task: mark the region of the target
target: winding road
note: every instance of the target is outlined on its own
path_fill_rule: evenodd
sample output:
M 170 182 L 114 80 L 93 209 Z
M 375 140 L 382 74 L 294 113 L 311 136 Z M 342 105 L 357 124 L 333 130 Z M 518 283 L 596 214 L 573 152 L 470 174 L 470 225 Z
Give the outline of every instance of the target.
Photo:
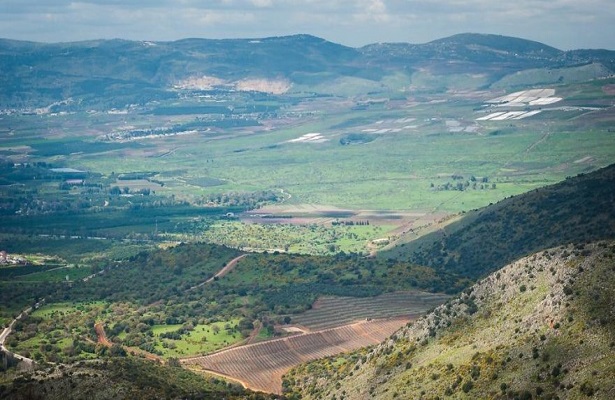
M 33 308 L 29 307 L 21 313 L 10 323 L 8 327 L 4 328 L 0 335 L 0 351 L 8 354 L 12 354 L 14 358 L 32 365 L 35 362 L 31 359 L 12 352 L 5 347 L 5 342 L 10 333 L 11 333 L 15 323 L 24 316 L 31 312 Z

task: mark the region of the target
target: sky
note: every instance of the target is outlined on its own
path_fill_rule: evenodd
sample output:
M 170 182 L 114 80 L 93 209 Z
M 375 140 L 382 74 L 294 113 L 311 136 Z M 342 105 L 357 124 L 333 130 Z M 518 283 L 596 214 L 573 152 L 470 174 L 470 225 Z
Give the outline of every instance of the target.
M 0 0 L 0 38 L 49 42 L 60 42 L 115 38 L 135 40 L 168 41 L 184 38 L 257 38 L 305 33 L 315 35 L 337 43 L 355 47 L 377 42 L 395 42 L 424 43 L 459 33 L 488 33 L 519 37 L 537 41 L 565 50 L 584 48 L 603 48 L 615 50 L 615 0 L 340 0 L 216 0 L 210 1 L 190 0 Z

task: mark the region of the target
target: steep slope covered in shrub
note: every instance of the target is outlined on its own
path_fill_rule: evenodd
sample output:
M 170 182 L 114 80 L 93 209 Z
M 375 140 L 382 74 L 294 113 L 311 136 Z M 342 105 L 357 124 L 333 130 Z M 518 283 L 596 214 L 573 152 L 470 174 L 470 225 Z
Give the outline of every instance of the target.
M 290 397 L 338 399 L 379 398 L 507 398 L 585 398 L 589 396 L 605 399 L 615 397 L 615 293 L 615 241 L 584 245 L 560 247 L 523 258 L 482 280 L 455 299 L 437 308 L 430 314 L 404 328 L 368 353 L 350 355 L 344 359 L 326 360 L 300 367 L 288 374 L 285 383 Z

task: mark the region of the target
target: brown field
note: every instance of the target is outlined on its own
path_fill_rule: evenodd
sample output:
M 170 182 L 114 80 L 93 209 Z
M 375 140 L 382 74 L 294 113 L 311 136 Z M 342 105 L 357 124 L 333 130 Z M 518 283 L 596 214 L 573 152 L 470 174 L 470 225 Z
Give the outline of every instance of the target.
M 358 320 L 381 318 L 390 318 L 400 316 L 406 316 L 410 317 L 419 316 L 444 303 L 450 296 L 443 294 L 437 294 L 418 291 L 400 291 L 387 293 L 378 296 L 357 298 L 348 297 L 322 296 L 313 304 L 312 308 L 303 313 L 292 316 L 292 324 L 306 331 L 317 331 L 342 326 Z
M 362 321 L 336 328 L 292 336 L 226 350 L 210 355 L 185 359 L 181 361 L 183 365 L 191 368 L 224 376 L 241 383 L 249 389 L 271 393 L 282 394 L 282 375 L 295 366 L 310 361 L 380 343 L 408 322 L 409 317 L 380 320 Z
M 447 213 L 436 213 L 421 211 L 393 211 L 371 210 L 354 210 L 344 209 L 332 206 L 308 204 L 277 204 L 265 206 L 257 210 L 249 211 L 240 215 L 240 220 L 245 223 L 272 224 L 292 224 L 297 225 L 314 224 L 328 226 L 334 221 L 339 220 L 350 222 L 369 221 L 371 225 L 383 225 L 396 226 L 395 235 L 412 227 L 418 227 L 430 224 L 448 215 Z M 277 216 L 292 216 L 292 218 L 274 218 Z
M 603 86 L 603 91 L 608 95 L 615 95 L 615 84 L 609 84 Z

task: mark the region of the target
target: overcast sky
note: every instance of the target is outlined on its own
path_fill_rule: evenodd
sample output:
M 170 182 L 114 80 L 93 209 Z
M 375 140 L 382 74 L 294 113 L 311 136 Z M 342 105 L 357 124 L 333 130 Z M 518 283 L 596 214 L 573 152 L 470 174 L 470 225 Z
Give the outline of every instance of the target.
M 107 38 L 165 41 L 189 37 L 216 38 L 255 38 L 303 33 L 308 33 L 339 43 L 355 47 L 376 42 L 399 42 L 422 43 L 459 33 L 469 32 L 501 34 L 535 40 L 564 50 L 582 48 L 600 48 L 615 49 L 615 0 L 340 0 L 215 0 L 211 1 L 185 0 L 0 0 L 0 37 L 15 39 L 51 42 Z

